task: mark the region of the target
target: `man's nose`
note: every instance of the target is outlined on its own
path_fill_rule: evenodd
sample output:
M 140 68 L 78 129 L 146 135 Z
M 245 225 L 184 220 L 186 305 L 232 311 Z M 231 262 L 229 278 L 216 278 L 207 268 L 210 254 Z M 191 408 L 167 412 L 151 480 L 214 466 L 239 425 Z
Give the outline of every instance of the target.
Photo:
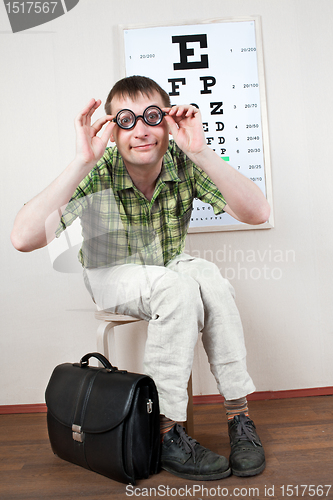
M 137 117 L 137 119 L 134 128 L 134 133 L 137 135 L 147 135 L 148 133 L 148 125 L 144 122 L 143 117 Z

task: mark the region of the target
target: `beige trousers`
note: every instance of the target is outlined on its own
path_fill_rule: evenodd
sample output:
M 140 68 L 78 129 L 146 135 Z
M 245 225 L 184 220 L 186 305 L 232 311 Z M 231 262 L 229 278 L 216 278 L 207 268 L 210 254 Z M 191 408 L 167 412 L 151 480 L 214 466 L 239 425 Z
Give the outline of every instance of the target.
M 95 302 L 103 309 L 148 320 L 148 333 L 145 351 L 144 364 L 145 373 L 153 378 L 158 389 L 161 413 L 176 421 L 186 421 L 187 393 L 187 384 L 191 373 L 195 346 L 201 331 L 203 344 L 219 391 L 227 400 L 240 398 L 254 391 L 255 387 L 247 371 L 246 364 L 246 352 L 240 316 L 234 300 L 234 291 L 228 280 L 224 279 L 215 265 L 203 259 L 192 257 L 186 254 L 181 254 L 171 261 L 166 267 L 146 265 L 128 264 L 107 268 L 87 269 L 86 272 Z

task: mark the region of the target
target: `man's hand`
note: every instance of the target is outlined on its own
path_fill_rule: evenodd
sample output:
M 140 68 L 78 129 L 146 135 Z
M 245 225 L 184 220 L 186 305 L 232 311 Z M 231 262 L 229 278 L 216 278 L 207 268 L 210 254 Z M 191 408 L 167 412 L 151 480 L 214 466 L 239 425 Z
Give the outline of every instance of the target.
M 201 153 L 207 147 L 202 124 L 201 113 L 197 107 L 190 105 L 181 105 L 179 106 L 174 106 L 171 108 L 162 108 L 167 113 L 165 119 L 169 125 L 169 127 L 175 141 L 182 151 L 190 157 Z
M 79 113 L 75 119 L 76 139 L 76 159 L 86 165 L 94 166 L 103 155 L 115 124 L 111 120 L 115 117 L 112 115 L 105 115 L 104 117 L 100 118 L 93 124 L 91 124 L 92 115 L 101 104 L 101 100 L 91 99 L 84 109 Z M 101 137 L 96 136 L 107 122 L 109 122 L 102 133 Z

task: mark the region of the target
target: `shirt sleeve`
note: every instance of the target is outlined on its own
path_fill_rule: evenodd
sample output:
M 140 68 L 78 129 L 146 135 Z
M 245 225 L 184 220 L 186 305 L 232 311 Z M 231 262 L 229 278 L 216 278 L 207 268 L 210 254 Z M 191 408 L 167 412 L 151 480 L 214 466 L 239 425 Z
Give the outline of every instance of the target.
M 55 233 L 58 238 L 64 230 L 74 222 L 77 217 L 81 217 L 84 209 L 87 205 L 86 193 L 84 191 L 81 186 L 82 182 L 74 193 L 67 205 L 63 213 L 58 226 Z
M 105 171 L 105 166 L 112 161 L 113 149 L 112 147 L 106 149 L 103 156 L 91 171 L 81 182 L 73 194 L 65 209 L 55 232 L 57 238 L 62 232 L 74 222 L 77 217 L 81 218 L 84 211 L 88 206 L 90 198 L 95 192 L 100 191 L 104 188 L 102 179 L 104 174 L 100 171 Z
M 89 197 L 93 192 L 94 179 L 95 171 L 99 164 L 97 164 L 94 168 L 81 182 L 73 194 L 64 211 L 61 218 L 58 226 L 55 232 L 57 238 L 62 232 L 74 222 L 77 217 L 82 217 L 83 211 L 87 208 L 88 204 Z
M 214 213 L 216 215 L 223 213 L 225 205 L 227 204 L 222 194 L 207 174 L 201 169 L 194 164 L 194 174 L 196 182 L 196 191 L 197 189 L 196 197 L 203 202 L 208 203 L 213 207 Z

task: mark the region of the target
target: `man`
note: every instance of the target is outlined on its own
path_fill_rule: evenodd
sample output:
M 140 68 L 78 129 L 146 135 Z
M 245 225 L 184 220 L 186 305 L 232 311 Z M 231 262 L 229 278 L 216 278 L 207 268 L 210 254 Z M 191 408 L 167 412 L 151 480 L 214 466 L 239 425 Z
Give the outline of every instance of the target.
M 84 269 L 85 282 L 94 300 L 101 308 L 142 318 L 149 322 L 144 364 L 146 373 L 154 379 L 158 389 L 161 413 L 161 467 L 183 478 L 199 480 L 221 479 L 233 473 L 240 476 L 259 474 L 265 468 L 265 455 L 254 425 L 249 417 L 246 396 L 256 390 L 246 368 L 243 333 L 231 286 L 212 263 L 184 254 L 185 239 L 195 197 L 211 204 L 216 213 L 227 212 L 240 221 L 256 225 L 269 219 L 269 206 L 259 188 L 216 155 L 206 144 L 199 110 L 191 105 L 170 107 L 169 96 L 153 80 L 135 75 L 115 83 L 106 101 L 106 115 L 91 125 L 91 117 L 101 103 L 92 99 L 76 118 L 76 156 L 62 174 L 48 187 L 23 207 L 16 218 L 11 240 L 18 250 L 29 251 L 45 246 L 79 216 L 84 240 L 79 256 Z M 194 349 L 200 332 L 220 393 L 224 395 L 231 446 L 230 466 L 227 459 L 212 452 L 187 435 L 179 423 L 186 419 L 187 394 L 186 389 L 192 366 Z M 109 139 L 117 145 L 113 148 L 106 148 Z M 174 138 L 169 143 L 169 132 Z M 100 137 L 96 136 L 105 125 Z

